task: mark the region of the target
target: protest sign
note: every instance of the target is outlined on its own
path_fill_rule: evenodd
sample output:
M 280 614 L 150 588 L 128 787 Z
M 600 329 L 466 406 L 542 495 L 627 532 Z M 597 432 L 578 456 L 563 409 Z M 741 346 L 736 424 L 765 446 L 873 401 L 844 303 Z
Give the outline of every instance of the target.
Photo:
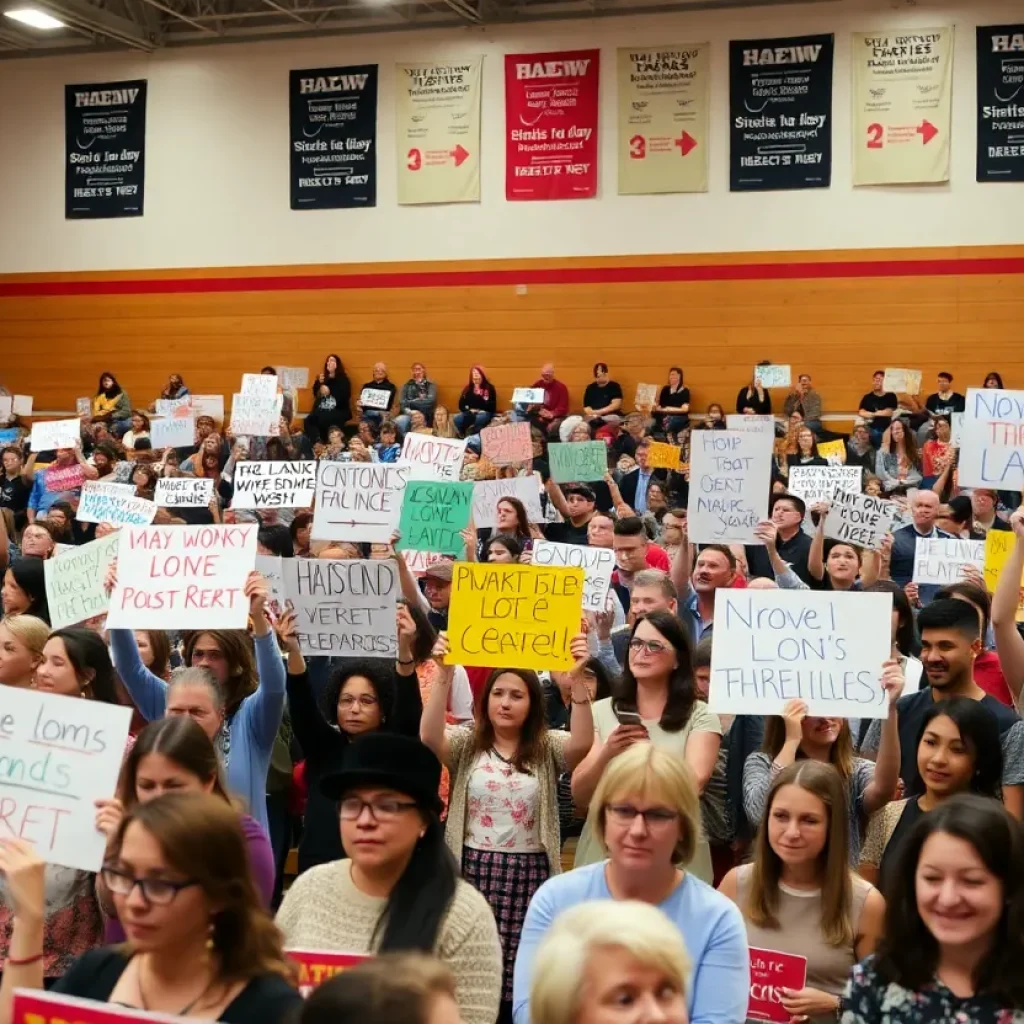
M 296 391 L 307 388 L 309 384 L 309 367 L 294 367 L 280 366 L 276 368 L 281 387 L 288 391 Z
M 839 439 L 832 441 L 818 443 L 818 452 L 821 457 L 826 458 L 830 465 L 841 465 L 845 463 L 846 457 L 846 448 L 843 440 Z
M 981 487 L 1019 491 L 1024 485 L 1024 391 L 970 388 L 967 393 L 966 408 L 960 432 L 958 479 L 960 487 Z
M 971 566 L 984 573 L 985 557 L 985 541 L 938 538 L 928 538 L 917 536 L 914 559 L 913 582 L 920 584 L 933 584 L 944 585 L 962 580 L 967 567 Z
M 151 420 L 150 431 L 151 444 L 154 449 L 173 448 L 187 448 L 195 444 L 195 428 L 194 419 L 190 412 L 184 416 L 176 415 L 160 419 L 156 418 Z
M 83 485 L 79 505 L 75 517 L 79 522 L 110 523 L 116 526 L 137 526 L 148 525 L 153 521 L 158 507 L 155 502 L 135 496 L 135 487 L 129 484 L 119 484 L 96 481 L 86 481 Z
M 391 559 L 367 560 L 282 558 L 284 589 L 296 615 L 297 637 L 303 655 L 340 655 L 394 659 L 397 652 L 396 602 L 400 592 L 398 567 Z
M 255 565 L 257 524 L 232 526 L 166 526 L 126 527 L 120 531 L 117 585 L 111 596 L 107 628 L 150 629 L 246 629 L 250 601 L 244 596 L 245 581 Z
M 837 487 L 831 499 L 831 506 L 825 521 L 825 537 L 859 546 L 871 550 L 878 550 L 885 536 L 891 533 L 896 513 L 896 507 L 893 502 L 869 495 L 847 492 Z
M 459 481 L 466 444 L 465 440 L 444 438 L 410 432 L 405 435 L 400 460 L 409 466 L 409 480 L 426 480 Z
M 224 403 L 222 395 L 191 395 L 192 401 L 191 406 L 195 417 L 210 416 L 218 425 L 224 422 Z
M 604 478 L 608 471 L 608 446 L 602 441 L 587 441 L 585 442 L 555 443 L 548 445 L 548 453 L 551 478 L 558 483 L 597 481 Z
M 513 404 L 537 405 L 543 404 L 545 396 L 545 388 L 514 388 L 512 398 Z
M 360 401 L 364 408 L 380 410 L 389 410 L 392 399 L 391 391 L 371 388 L 364 388 L 361 392 L 360 397 Z
M 726 414 L 726 425 L 728 430 L 740 430 L 768 434 L 774 437 L 775 431 L 775 418 L 771 415 L 745 414 Z
M 316 461 L 257 461 L 241 460 L 235 466 L 232 508 L 239 509 L 282 508 L 307 508 L 312 506 L 316 483 Z
M 537 475 L 524 476 L 490 481 L 478 481 L 474 483 L 472 521 L 477 528 L 495 528 L 497 524 L 497 504 L 504 497 L 514 497 L 524 505 L 530 523 L 540 523 L 544 521 Z
M 9 395 L 0 395 L 0 421 L 5 422 L 11 419 L 13 412 L 13 398 Z M 77 402 L 83 401 L 80 399 L 75 401 L 79 417 L 90 414 L 87 407 L 85 414 L 81 413 L 81 408 L 77 406 Z M 90 399 L 86 398 L 85 401 L 88 405 Z
M 802 498 L 809 509 L 817 502 L 830 501 L 837 490 L 846 493 L 860 493 L 863 473 L 861 466 L 826 466 L 794 465 L 789 469 L 788 492 Z
M 237 394 L 233 396 L 231 415 L 231 431 L 236 437 L 247 436 L 277 436 L 279 432 L 279 423 L 284 396 L 276 393 L 272 395 L 252 394 Z
M 1024 81 L 1024 19 L 1014 24 L 977 26 L 975 49 L 977 70 L 975 99 L 976 109 L 976 178 L 978 182 L 1024 182 L 1024 106 L 1021 102 L 1021 86 Z
M 15 416 L 31 416 L 33 411 L 33 396 L 20 395 L 14 394 L 12 404 L 12 411 Z
M 918 395 L 920 391 L 922 376 L 922 371 L 918 370 L 895 368 L 885 368 L 883 386 L 885 392 L 892 392 L 897 394 Z
M 753 376 L 755 380 L 760 382 L 764 389 L 787 387 L 791 387 L 791 367 L 787 365 L 766 365 L 755 366 Z
M 691 439 L 690 485 L 688 503 L 688 530 L 691 543 L 736 543 L 759 544 L 753 533 L 758 523 L 768 517 L 773 437 L 767 434 L 738 431 L 693 431 Z
M 30 438 L 30 450 L 37 453 L 59 449 L 73 448 L 80 443 L 82 424 L 78 418 L 54 421 L 42 421 L 33 423 Z
M 657 385 L 641 383 L 637 385 L 634 404 L 635 409 L 641 409 L 650 410 L 657 402 L 660 389 Z
M 181 1024 L 187 1019 L 125 1007 L 105 1002 L 97 1002 L 40 990 L 18 989 L 14 995 L 12 1011 L 12 1024 Z
M 277 375 L 244 373 L 241 381 L 240 393 L 244 395 L 271 398 L 278 393 L 278 380 Z
M 757 715 L 781 715 L 786 704 L 795 698 L 806 702 L 811 716 L 834 717 L 884 718 L 888 715 L 887 699 L 880 683 L 884 663 L 891 657 L 890 627 L 892 594 L 869 593 L 720 589 L 716 591 L 709 705 L 712 712 Z
M 465 553 L 465 544 L 460 532 L 468 527 L 472 512 L 473 482 L 447 482 L 431 480 L 409 481 L 406 487 L 399 526 L 400 538 L 395 547 L 399 550 L 412 549 L 461 556 Z
M 529 423 L 523 422 L 483 428 L 480 432 L 483 456 L 496 466 L 512 465 L 533 459 L 533 448 Z
M 0 430 L 0 444 L 8 444 L 18 442 L 20 438 L 19 431 L 17 428 L 9 428 Z
M 580 629 L 585 572 L 579 568 L 557 568 L 528 565 L 460 562 L 454 565 L 448 628 L 450 650 L 445 663 L 492 667 L 516 667 L 538 669 L 570 669 L 574 664 L 569 644 Z
M 345 540 L 357 542 L 387 543 L 398 526 L 404 492 L 409 478 L 409 466 L 397 464 L 348 463 L 321 461 L 318 465 L 315 498 L 314 516 L 311 537 L 316 540 Z
M 45 581 L 51 628 L 58 629 L 74 625 L 107 612 L 109 598 L 104 585 L 105 575 L 110 565 L 117 557 L 119 538 L 117 532 L 80 546 L 72 546 L 44 562 Z
M 1016 541 L 1015 535 L 1011 532 L 1000 530 L 990 530 L 986 536 L 985 545 L 985 565 L 984 570 L 987 589 L 991 592 L 995 591 L 1004 568 Z M 1024 621 L 1024 578 L 1022 578 L 1020 587 L 1016 618 L 1018 622 Z
M 805 957 L 776 951 L 750 947 L 749 951 L 750 967 L 750 992 L 747 1019 L 768 1021 L 777 1024 L 790 1024 L 793 1015 L 786 1011 L 782 1005 L 786 990 L 798 991 L 805 988 L 807 973 L 807 961 Z
M 330 951 L 321 951 L 301 949 L 290 949 L 285 951 L 288 958 L 298 964 L 299 971 L 298 986 L 300 994 L 305 998 L 309 996 L 311 992 L 334 976 L 370 958 L 369 954 L 342 953 Z
M 162 507 L 208 507 L 213 499 L 213 478 L 165 477 L 157 480 L 154 497 L 155 504 Z
M 959 448 L 961 444 L 961 436 L 965 414 L 954 412 L 950 414 L 951 438 L 951 443 Z
M 192 395 L 185 395 L 181 397 L 172 399 L 157 399 L 155 403 L 155 411 L 158 416 L 165 417 L 169 417 L 189 414 L 192 407 Z
M 274 622 L 278 621 L 286 608 L 287 600 L 281 557 L 256 554 L 255 569 L 265 580 L 269 589 L 268 609 Z
M 400 552 L 401 556 L 415 577 L 421 577 L 429 565 L 433 564 L 438 561 L 444 560 L 444 556 L 436 553 L 405 549 Z
M 536 566 L 551 566 L 583 569 L 585 574 L 583 597 L 583 612 L 597 612 L 605 610 L 612 574 L 615 569 L 614 553 L 611 549 L 591 547 L 587 545 L 571 544 L 546 541 L 536 541 L 532 550 L 532 564 Z
M 94 800 L 114 796 L 124 754 L 132 710 L 128 707 L 43 692 L 39 690 L 6 686 L 3 691 L 3 713 L 0 719 L 0 737 L 4 738 L 0 794 L 0 812 L 7 835 L 30 841 L 38 855 L 48 863 L 94 872 L 102 866 L 107 838 L 96 829 Z
M 91 400 L 87 397 L 80 397 L 76 399 L 76 413 L 80 419 L 91 416 Z M 6 419 L 11 413 L 13 406 L 13 401 L 11 396 L 0 396 L 0 419 Z
M 648 467 L 652 469 L 663 468 L 673 470 L 679 470 L 681 463 L 681 448 L 675 445 L 658 442 L 650 442 L 648 450 Z

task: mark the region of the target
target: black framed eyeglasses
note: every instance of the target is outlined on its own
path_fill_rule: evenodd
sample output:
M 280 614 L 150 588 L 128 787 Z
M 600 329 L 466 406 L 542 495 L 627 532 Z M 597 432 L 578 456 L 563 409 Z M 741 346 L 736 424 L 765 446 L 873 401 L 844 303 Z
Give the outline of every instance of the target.
M 402 812 L 419 806 L 414 802 L 391 799 L 384 799 L 372 801 L 366 801 L 358 797 L 346 797 L 339 802 L 340 814 L 342 819 L 352 821 L 359 818 L 364 808 L 369 809 L 371 817 L 378 823 L 384 823 L 396 820 Z
M 638 816 L 643 819 L 645 827 L 649 829 L 663 827 L 679 819 L 679 814 L 669 808 L 659 807 L 644 809 L 639 809 L 629 804 L 607 804 L 605 808 L 606 815 L 622 825 L 632 825 Z
M 147 904 L 161 906 L 170 904 L 182 890 L 198 885 L 197 879 L 180 882 L 157 878 L 137 878 L 114 867 L 105 866 L 102 870 L 102 878 L 110 892 L 128 898 L 135 888 L 139 888 L 143 899 Z

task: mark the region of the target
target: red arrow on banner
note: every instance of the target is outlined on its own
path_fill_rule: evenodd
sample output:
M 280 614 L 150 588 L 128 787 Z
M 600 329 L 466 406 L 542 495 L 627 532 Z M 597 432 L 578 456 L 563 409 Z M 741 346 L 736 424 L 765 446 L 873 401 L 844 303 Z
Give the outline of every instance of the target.
M 697 140 L 684 131 L 679 139 L 674 140 L 674 145 L 680 149 L 681 156 L 685 157 L 698 146 Z
M 923 140 L 923 144 L 927 145 L 939 133 L 939 129 L 928 121 L 924 119 L 921 124 L 916 129 L 917 133 L 921 135 Z
M 461 145 L 457 144 L 450 154 L 454 161 L 456 167 L 459 167 L 470 155 L 468 151 L 464 149 Z

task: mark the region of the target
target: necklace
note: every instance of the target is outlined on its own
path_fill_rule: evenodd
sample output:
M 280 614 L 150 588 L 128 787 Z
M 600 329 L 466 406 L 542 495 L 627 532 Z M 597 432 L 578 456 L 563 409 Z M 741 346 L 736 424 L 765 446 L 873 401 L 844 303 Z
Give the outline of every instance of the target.
M 186 1017 L 196 1006 L 209 992 L 213 986 L 215 980 L 212 976 L 201 992 L 182 1009 L 170 1015 L 177 1017 Z M 142 1010 L 148 1011 L 150 1008 L 142 986 L 142 963 L 140 960 L 137 976 L 137 984 Z
M 513 763 L 515 755 L 512 755 L 507 757 L 498 750 L 496 746 L 492 745 L 491 750 L 494 755 L 502 762 L 507 765 L 511 765 Z

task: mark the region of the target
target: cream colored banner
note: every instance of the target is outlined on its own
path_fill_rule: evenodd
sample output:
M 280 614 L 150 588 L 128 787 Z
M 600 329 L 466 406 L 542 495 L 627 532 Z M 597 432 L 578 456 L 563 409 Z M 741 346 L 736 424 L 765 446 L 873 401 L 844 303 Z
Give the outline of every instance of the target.
M 474 60 L 396 65 L 396 130 L 399 204 L 420 204 L 474 202 L 480 201 L 480 117 L 482 57 Z
M 708 86 L 709 44 L 689 44 L 680 46 L 650 48 L 632 47 L 618 49 L 618 194 L 706 192 L 708 188 Z
M 951 140 L 951 97 L 953 50 L 953 27 L 914 32 L 854 34 L 852 44 L 854 185 L 899 184 L 944 182 L 949 179 Z

